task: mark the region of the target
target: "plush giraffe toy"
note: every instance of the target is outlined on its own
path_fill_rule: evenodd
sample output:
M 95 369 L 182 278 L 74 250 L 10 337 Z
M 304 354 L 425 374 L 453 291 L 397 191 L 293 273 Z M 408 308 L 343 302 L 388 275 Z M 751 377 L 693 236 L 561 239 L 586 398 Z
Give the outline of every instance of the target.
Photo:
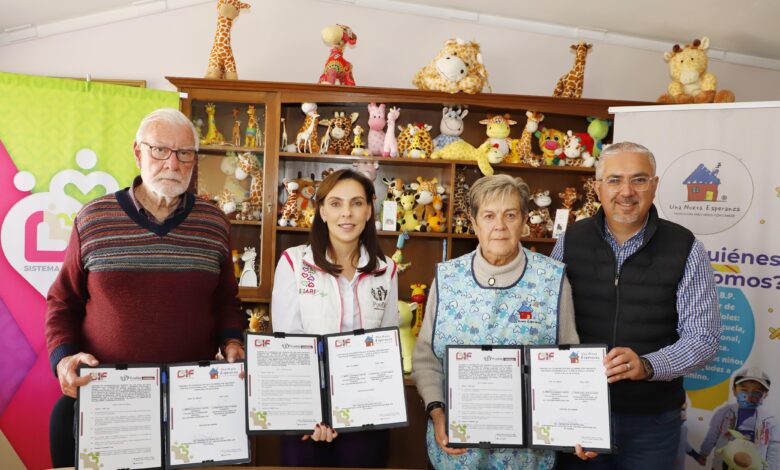
M 357 39 L 357 35 L 347 26 L 337 24 L 327 27 L 322 30 L 322 37 L 324 42 L 332 47 L 328 58 L 324 67 L 324 71 L 319 80 L 319 84 L 327 84 L 334 85 L 338 83 L 342 85 L 351 86 L 356 86 L 352 72 L 352 64 L 344 59 L 343 54 L 344 47 L 347 45 L 355 46 Z
M 219 0 L 217 4 L 218 15 L 218 19 L 214 43 L 210 53 L 209 62 L 205 78 L 212 79 L 221 79 L 238 80 L 235 61 L 231 46 L 231 30 L 233 22 L 239 15 L 241 9 L 249 9 L 252 5 L 235 0 Z
M 553 93 L 553 97 L 581 98 L 583 88 L 585 63 L 588 51 L 592 48 L 592 44 L 588 44 L 584 42 L 571 45 L 571 49 L 575 51 L 575 61 L 573 66 L 570 71 L 562 76 L 559 80 Z
M 239 155 L 235 173 L 236 180 L 245 180 L 247 176 L 251 177 L 249 196 L 250 211 L 248 215 L 253 218 L 248 218 L 245 220 L 260 220 L 262 213 L 262 199 L 263 173 L 258 161 L 254 154 L 247 152 Z

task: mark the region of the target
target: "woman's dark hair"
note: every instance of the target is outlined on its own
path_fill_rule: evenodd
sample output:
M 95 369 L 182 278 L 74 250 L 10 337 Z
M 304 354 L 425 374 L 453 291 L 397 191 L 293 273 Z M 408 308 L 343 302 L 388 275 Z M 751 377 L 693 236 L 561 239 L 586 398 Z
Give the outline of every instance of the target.
M 349 169 L 342 169 L 332 173 L 323 180 L 318 187 L 315 198 L 315 213 L 310 234 L 310 243 L 312 250 L 314 262 L 318 267 L 337 277 L 342 271 L 342 266 L 329 262 L 326 256 L 331 247 L 328 228 L 320 214 L 320 208 L 325 202 L 326 197 L 341 180 L 353 180 L 357 182 L 363 187 L 366 198 L 366 203 L 370 206 L 371 216 L 367 222 L 359 238 L 360 245 L 366 249 L 368 256 L 368 261 L 363 267 L 358 267 L 358 271 L 362 273 L 372 273 L 377 269 L 379 261 L 383 259 L 384 255 L 379 246 L 374 220 L 375 214 L 374 210 L 375 190 L 372 182 L 362 174 Z

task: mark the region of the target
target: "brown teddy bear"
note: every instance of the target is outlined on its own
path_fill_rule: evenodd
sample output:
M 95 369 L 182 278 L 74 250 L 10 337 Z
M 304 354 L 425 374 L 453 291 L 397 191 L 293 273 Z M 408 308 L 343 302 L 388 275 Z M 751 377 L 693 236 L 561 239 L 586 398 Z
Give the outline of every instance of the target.
M 707 72 L 708 60 L 706 51 L 709 47 L 709 40 L 706 36 L 701 39 L 695 39 L 692 44 L 681 47 L 675 43 L 671 52 L 664 53 L 664 59 L 669 65 L 669 71 L 672 81 L 668 86 L 668 92 L 658 98 L 657 102 L 666 104 L 685 103 L 709 103 L 732 102 L 736 100 L 733 92 L 729 90 L 717 90 L 717 81 L 714 74 Z

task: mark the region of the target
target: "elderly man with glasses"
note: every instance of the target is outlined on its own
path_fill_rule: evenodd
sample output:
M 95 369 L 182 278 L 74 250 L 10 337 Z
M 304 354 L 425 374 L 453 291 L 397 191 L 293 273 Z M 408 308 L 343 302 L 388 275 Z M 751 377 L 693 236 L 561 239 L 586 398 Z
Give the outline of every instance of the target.
M 235 278 L 229 242 L 229 222 L 219 209 L 187 192 L 196 162 L 198 146 L 197 132 L 187 117 L 175 109 L 160 109 L 144 117 L 132 148 L 140 174 L 130 187 L 96 199 L 84 206 L 75 219 L 62 267 L 48 294 L 45 330 L 50 363 L 59 380 L 63 394 L 51 414 L 50 443 L 54 467 L 73 466 L 75 457 L 74 424 L 74 404 L 78 388 L 91 380 L 90 376 L 78 377 L 77 368 L 81 363 L 92 366 L 102 363 L 157 363 L 195 361 L 213 359 L 219 347 L 229 363 L 243 358 L 242 336 L 243 320 L 237 298 L 238 286 Z
M 721 325 L 713 273 L 705 247 L 688 229 L 659 217 L 653 202 L 658 183 L 654 156 L 646 147 L 623 141 L 604 148 L 596 167 L 596 191 L 602 205 L 596 216 L 574 223 L 557 241 L 551 256 L 565 263 L 573 294 L 577 331 L 583 344 L 604 342 L 610 348 L 604 363 L 610 387 L 616 453 L 594 457 L 578 448 L 577 456 L 563 455 L 560 468 L 600 469 L 605 468 L 646 469 L 671 468 L 676 455 L 681 423 L 681 408 L 685 401 L 683 376 L 704 366 L 718 351 Z

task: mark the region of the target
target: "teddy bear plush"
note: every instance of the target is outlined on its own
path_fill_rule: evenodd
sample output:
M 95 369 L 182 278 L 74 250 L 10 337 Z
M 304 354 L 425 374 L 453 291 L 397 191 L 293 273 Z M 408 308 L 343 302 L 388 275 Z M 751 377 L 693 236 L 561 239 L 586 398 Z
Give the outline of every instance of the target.
M 446 40 L 443 48 L 432 62 L 421 69 L 414 77 L 412 83 L 418 88 L 422 90 L 439 91 L 453 93 L 461 91 L 471 94 L 479 93 L 488 83 L 488 75 L 483 63 L 479 44 L 472 42 L 467 42 L 459 38 Z
M 664 53 L 664 59 L 669 65 L 669 72 L 672 82 L 668 85 L 666 93 L 658 98 L 657 102 L 666 104 L 685 103 L 707 103 L 734 102 L 735 96 L 731 90 L 717 90 L 717 80 L 714 74 L 707 72 L 708 65 L 707 52 L 710 40 L 705 36 L 701 40 L 695 39 L 692 44 L 682 46 L 675 44 L 671 52 Z

